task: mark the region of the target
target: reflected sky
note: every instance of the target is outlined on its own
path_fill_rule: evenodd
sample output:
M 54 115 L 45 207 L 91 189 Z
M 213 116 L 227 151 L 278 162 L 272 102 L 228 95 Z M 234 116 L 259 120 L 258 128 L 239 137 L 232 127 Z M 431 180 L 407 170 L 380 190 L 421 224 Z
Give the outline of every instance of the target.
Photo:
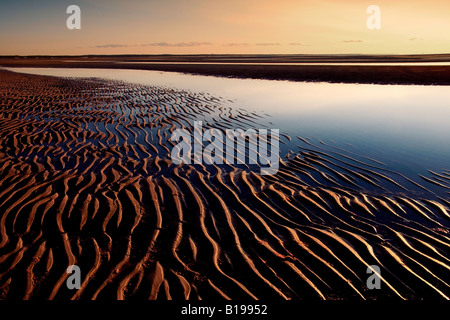
M 298 151 L 299 140 L 294 137 L 308 138 L 315 143 L 325 142 L 376 159 L 386 164 L 391 169 L 402 173 L 417 180 L 417 174 L 426 174 L 428 169 L 439 172 L 450 168 L 450 89 L 445 86 L 425 86 L 313 83 L 264 80 L 223 78 L 207 76 L 196 76 L 169 72 L 134 70 L 84 69 L 20 68 L 10 68 L 9 70 L 36 74 L 77 77 L 95 77 L 120 80 L 140 84 L 161 86 L 206 93 L 223 98 L 224 102 L 236 108 L 242 108 L 268 115 L 272 126 L 294 138 L 290 148 L 294 151 Z

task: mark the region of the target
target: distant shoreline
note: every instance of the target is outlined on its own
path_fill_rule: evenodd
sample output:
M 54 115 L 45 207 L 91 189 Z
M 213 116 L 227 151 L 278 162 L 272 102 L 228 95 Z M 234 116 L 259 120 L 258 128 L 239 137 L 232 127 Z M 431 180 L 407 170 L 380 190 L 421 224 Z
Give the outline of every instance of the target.
M 429 85 L 450 85 L 450 65 L 394 65 L 390 66 L 382 65 L 370 65 L 370 63 L 424 63 L 439 62 L 446 63 L 450 62 L 450 55 L 417 55 L 381 56 L 353 55 L 349 56 L 305 55 L 155 55 L 148 56 L 124 55 L 122 56 L 62 56 L 54 57 L 44 56 L 22 57 L 18 56 L 0 57 L 0 66 L 7 67 L 41 67 L 64 68 L 94 68 L 152 70 L 224 77 L 278 80 L 317 82 L 345 83 Z M 299 63 L 346 63 L 346 65 L 299 65 Z M 348 65 L 352 63 L 363 63 L 366 65 Z

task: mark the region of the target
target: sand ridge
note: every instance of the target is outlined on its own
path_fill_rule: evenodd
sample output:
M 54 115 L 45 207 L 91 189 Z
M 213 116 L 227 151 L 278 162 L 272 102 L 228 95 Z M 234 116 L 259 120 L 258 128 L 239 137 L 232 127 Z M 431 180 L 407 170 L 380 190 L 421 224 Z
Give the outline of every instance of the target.
M 346 150 L 339 150 L 325 144 L 313 145 L 305 138 L 280 135 L 281 142 L 299 144 L 288 156 L 282 155 L 279 173 L 273 176 L 259 176 L 251 167 L 227 165 L 174 165 L 169 156 L 173 143 L 168 139 L 175 128 L 191 129 L 191 121 L 203 119 L 205 128 L 243 128 L 264 126 L 264 119 L 260 115 L 224 106 L 219 98 L 166 88 L 148 87 L 95 79 L 73 80 L 0 71 L 0 297 L 28 299 L 275 299 L 398 299 L 425 298 L 448 299 L 450 295 L 449 271 L 450 265 L 449 199 L 435 195 L 426 187 L 429 182 L 444 189 L 449 186 L 450 171 L 432 172 L 420 184 L 390 171 L 374 159 L 357 160 Z M 368 290 L 365 283 L 367 266 L 377 264 L 382 268 L 383 290 Z M 66 268 L 73 263 L 81 267 L 83 280 L 79 291 L 66 289 Z M 411 184 L 419 185 L 423 193 L 411 191 Z

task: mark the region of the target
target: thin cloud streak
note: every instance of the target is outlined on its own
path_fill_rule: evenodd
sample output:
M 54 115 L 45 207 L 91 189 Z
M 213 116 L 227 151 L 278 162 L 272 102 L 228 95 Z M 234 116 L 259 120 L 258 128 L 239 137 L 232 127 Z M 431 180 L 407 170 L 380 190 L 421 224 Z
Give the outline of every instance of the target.
M 249 43 L 226 43 L 228 44 L 224 44 L 224 46 L 247 46 L 252 44 Z
M 89 46 L 92 48 L 123 48 L 135 46 L 135 45 L 118 44 L 107 44 L 103 45 Z
M 261 46 L 278 46 L 281 44 L 279 43 L 257 43 L 254 45 Z
M 89 46 L 92 48 L 124 48 L 140 46 L 141 47 L 185 47 L 208 46 L 214 44 L 210 42 L 180 42 L 176 43 L 160 42 L 153 42 L 155 43 L 131 44 L 101 44 L 103 45 Z M 283 44 L 277 42 L 275 43 L 252 43 L 244 42 L 242 43 L 226 43 L 222 45 L 225 46 L 234 47 L 241 46 L 279 46 Z M 295 46 L 308 46 L 307 44 L 299 43 L 288 43 L 288 45 Z
M 208 45 L 212 45 L 212 43 L 210 42 L 184 42 L 174 43 L 160 42 L 156 42 L 158 43 L 153 43 L 141 44 L 141 46 L 148 46 L 167 47 L 191 47 Z
M 149 46 L 156 47 L 191 47 L 207 45 L 212 45 L 212 43 L 208 42 L 184 42 L 174 43 L 160 42 L 156 42 L 158 43 L 135 44 L 108 44 L 92 46 L 90 47 L 97 48 L 124 48 L 140 46 L 143 47 Z

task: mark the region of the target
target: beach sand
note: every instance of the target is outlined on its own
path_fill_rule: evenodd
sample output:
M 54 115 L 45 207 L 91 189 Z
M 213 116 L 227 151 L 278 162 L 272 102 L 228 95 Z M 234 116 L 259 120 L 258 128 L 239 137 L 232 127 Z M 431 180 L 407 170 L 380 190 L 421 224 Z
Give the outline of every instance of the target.
M 76 80 L 14 73 L 0 70 L 0 299 L 206 299 L 318 299 L 447 299 L 450 295 L 450 257 L 449 198 L 425 199 L 410 192 L 404 183 L 387 177 L 368 164 L 349 158 L 344 161 L 333 153 L 305 150 L 282 157 L 279 172 L 272 176 L 261 176 L 256 171 L 229 165 L 174 165 L 169 156 L 173 143 L 168 140 L 175 128 L 187 128 L 194 120 L 203 119 L 205 127 L 234 128 L 259 127 L 265 120 L 260 115 L 223 106 L 220 99 L 209 95 L 95 79 Z M 366 285 L 367 269 L 371 265 L 379 265 L 382 277 L 381 290 L 369 290 Z M 81 289 L 73 291 L 66 287 L 68 265 L 78 265 L 82 273 Z M 450 189 L 450 172 L 441 172 L 425 177 Z M 309 142 L 303 138 L 281 135 L 281 143 L 292 140 Z M 395 193 L 384 187 L 386 183 L 404 191 Z

